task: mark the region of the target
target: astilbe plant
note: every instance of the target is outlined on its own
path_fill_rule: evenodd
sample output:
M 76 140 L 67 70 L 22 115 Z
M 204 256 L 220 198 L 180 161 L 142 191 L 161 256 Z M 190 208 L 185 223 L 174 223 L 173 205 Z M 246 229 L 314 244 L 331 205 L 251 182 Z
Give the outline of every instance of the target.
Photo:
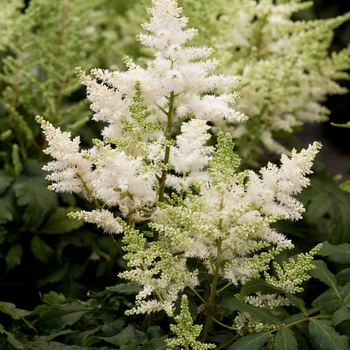
M 240 161 L 233 151 L 233 143 L 230 134 L 219 133 L 215 147 L 208 144 L 212 122 L 224 121 L 240 123 L 246 121 L 246 116 L 232 108 L 238 96 L 234 93 L 224 93 L 238 82 L 235 76 L 213 74 L 219 63 L 216 59 L 209 59 L 213 49 L 204 46 L 194 47 L 187 45 L 198 32 L 194 29 L 186 29 L 187 18 L 180 15 L 182 11 L 174 0 L 153 0 L 150 21 L 143 26 L 147 33 L 138 35 L 141 44 L 153 48 L 157 53 L 144 69 L 125 57 L 128 70 L 124 72 L 95 69 L 87 76 L 79 67 L 77 71 L 85 85 L 94 115 L 92 119 L 109 124 L 102 130 L 102 140 L 93 139 L 93 148 L 80 150 L 78 136 L 72 140 L 69 132 L 63 132 L 41 117 L 37 117 L 49 144 L 45 152 L 55 158 L 43 168 L 51 173 L 47 177 L 52 183 L 50 189 L 56 192 L 82 193 L 87 200 L 95 202 L 96 210 L 72 212 L 71 217 L 95 224 L 111 235 L 123 234 L 123 247 L 127 268 L 119 274 L 121 278 L 134 282 L 141 287 L 133 307 L 126 314 L 152 314 L 163 311 L 178 324 L 170 327 L 175 336 L 168 343 L 170 347 L 180 345 L 187 349 L 208 349 L 216 346 L 207 342 L 214 327 L 228 328 L 237 335 L 230 342 L 246 332 L 270 331 L 264 334 L 262 346 L 281 322 L 270 313 L 261 318 L 255 310 L 274 309 L 300 300 L 292 295 L 302 290 L 301 284 L 310 278 L 307 272 L 313 268 L 311 261 L 321 246 L 284 263 L 282 267 L 276 264 L 274 275 L 270 265 L 281 251 L 293 248 L 292 242 L 283 235 L 270 228 L 271 224 L 284 219 L 299 220 L 304 210 L 302 205 L 294 196 L 310 183 L 306 176 L 311 173 L 313 160 L 320 147 L 320 143 L 315 143 L 299 153 L 292 151 L 291 156 L 282 155 L 280 167 L 270 163 L 257 174 L 252 171 L 237 172 Z M 191 298 L 197 306 L 190 317 L 187 298 Z M 238 295 L 239 291 L 248 286 L 252 292 Z M 235 305 L 235 315 L 223 309 L 232 309 L 230 302 Z M 276 324 L 269 323 L 267 315 L 271 315 Z M 261 294 L 260 285 L 270 292 Z M 232 299 L 223 301 L 228 293 Z M 181 299 L 181 313 L 177 308 Z M 192 316 L 196 319 L 197 325 L 193 324 Z M 255 290 L 251 284 L 259 285 Z
M 350 66 L 350 47 L 337 52 L 329 53 L 335 29 L 349 20 L 350 12 L 336 18 L 312 20 L 295 20 L 295 15 L 301 11 L 307 10 L 313 5 L 313 1 L 292 0 L 288 1 L 226 0 L 212 1 L 180 0 L 179 4 L 184 6 L 184 14 L 189 17 L 189 24 L 199 29 L 202 34 L 195 39 L 195 44 L 205 43 L 215 49 L 214 56 L 222 62 L 218 70 L 238 76 L 240 81 L 234 88 L 242 97 L 236 101 L 236 109 L 247 115 L 250 119 L 245 123 L 216 121 L 214 131 L 229 131 L 235 140 L 236 147 L 244 163 L 257 165 L 256 159 L 262 152 L 262 145 L 270 151 L 278 154 L 290 152 L 282 136 L 287 136 L 300 129 L 303 124 L 309 122 L 321 122 L 327 120 L 330 112 L 322 103 L 328 95 L 346 93 L 347 89 L 337 84 L 338 80 L 350 79 L 347 71 Z M 144 5 L 151 1 L 145 0 L 129 10 L 129 31 L 135 31 L 135 24 L 140 18 L 134 15 L 141 12 Z
M 47 1 L 33 0 L 26 6 L 24 0 L 7 1 L 1 0 L 0 48 L 0 140 L 5 141 L 1 146 L 0 163 L 12 175 L 17 175 L 22 171 L 24 162 L 37 151 L 41 151 L 42 141 L 33 116 L 39 113 L 56 126 L 61 126 L 73 132 L 82 127 L 91 117 L 85 99 L 80 97 L 81 84 L 73 69 L 79 64 L 88 69 L 101 64 L 110 65 L 110 58 L 106 53 L 107 49 L 116 64 L 122 58 L 115 53 L 121 49 L 116 43 L 121 41 L 117 26 L 108 25 L 117 15 L 122 16 L 124 3 L 120 0 L 116 7 L 111 9 L 110 1 L 102 0 Z
M 230 7 L 227 1 L 221 1 L 222 7 L 222 15 L 214 10 L 214 4 L 206 3 L 200 15 L 196 16 L 196 21 L 203 21 L 199 28 L 206 27 L 207 37 L 215 38 L 210 43 L 217 51 L 216 57 L 222 61 L 226 71 L 241 77 L 241 83 L 236 87 L 243 97 L 237 101 L 237 108 L 249 117 L 249 123 L 229 126 L 229 130 L 240 149 L 240 154 L 246 158 L 250 158 L 253 150 L 259 155 L 261 142 L 267 149 L 278 153 L 289 152 L 278 140 L 278 136 L 290 134 L 307 122 L 319 122 L 327 120 L 330 112 L 322 103 L 328 95 L 348 92 L 335 81 L 349 78 L 347 71 L 350 65 L 350 48 L 348 47 L 339 52 L 329 53 L 333 37 L 333 31 L 350 19 L 350 13 L 335 18 L 304 21 L 292 17 L 300 11 L 308 9 L 313 5 L 312 1 L 275 1 L 270 0 L 258 1 L 235 0 Z M 213 35 L 208 28 L 215 28 L 216 33 Z M 203 11 L 208 14 L 203 17 Z M 209 21 L 213 25 L 206 25 Z M 226 124 L 223 129 L 227 129 Z

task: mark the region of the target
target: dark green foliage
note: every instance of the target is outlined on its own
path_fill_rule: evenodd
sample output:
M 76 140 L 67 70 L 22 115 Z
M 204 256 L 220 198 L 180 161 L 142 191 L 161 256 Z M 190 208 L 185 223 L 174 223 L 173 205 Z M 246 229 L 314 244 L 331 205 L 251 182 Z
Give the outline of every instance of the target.
M 0 324 L 0 349 L 12 349 L 9 344 L 21 349 L 115 349 L 115 345 L 126 350 L 138 349 L 143 350 L 161 350 L 166 348 L 164 332 L 157 326 L 141 326 L 140 330 L 129 324 L 129 325 L 113 311 L 112 307 L 105 309 L 107 299 L 115 301 L 114 307 L 123 302 L 123 297 L 117 292 L 107 289 L 102 297 L 96 295 L 87 302 L 78 301 L 73 299 L 67 299 L 61 294 L 51 292 L 42 298 L 43 303 L 31 312 L 17 309 L 13 304 L 5 303 L 0 303 L 0 309 L 12 317 L 15 321 L 8 332 Z
M 259 332 L 257 333 L 248 335 L 244 337 L 243 337 L 233 344 L 229 349 L 230 350 L 257 350 L 261 349 L 268 339 L 269 337 L 269 333 L 267 332 Z

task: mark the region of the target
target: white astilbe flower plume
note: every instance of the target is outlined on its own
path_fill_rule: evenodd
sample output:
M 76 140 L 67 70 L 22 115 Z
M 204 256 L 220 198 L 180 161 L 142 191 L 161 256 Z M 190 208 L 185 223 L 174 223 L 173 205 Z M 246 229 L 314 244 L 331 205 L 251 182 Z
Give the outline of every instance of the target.
M 109 233 L 118 234 L 123 231 L 122 227 L 120 224 L 110 211 L 102 209 L 98 210 L 84 211 L 73 212 L 69 214 L 69 217 L 77 219 L 82 219 L 86 222 L 93 223 L 99 227 L 103 228 L 104 232 Z
M 307 150 L 302 150 L 299 154 L 293 149 L 291 159 L 282 154 L 281 161 L 282 165 L 279 169 L 276 165 L 269 163 L 267 167 L 260 169 L 261 177 L 251 171 L 249 173 L 250 182 L 247 186 L 247 201 L 256 203 L 262 213 L 270 215 L 282 214 L 289 219 L 302 219 L 301 215 L 304 211 L 303 205 L 292 196 L 300 193 L 303 188 L 309 185 L 309 179 L 304 176 L 311 173 L 311 167 L 315 156 L 320 146 L 317 142 Z
M 122 128 L 120 121 L 121 116 L 128 118 L 128 107 L 132 101 L 135 83 L 139 80 L 144 102 L 152 113 L 147 120 L 155 122 L 166 122 L 169 105 L 170 97 L 179 95 L 179 102 L 172 106 L 176 114 L 183 117 L 195 115 L 197 119 L 214 120 L 220 120 L 225 119 L 239 121 L 246 120 L 244 115 L 231 108 L 238 96 L 236 93 L 219 96 L 204 94 L 222 88 L 229 88 L 236 84 L 238 79 L 234 76 L 222 75 L 214 75 L 213 72 L 220 63 L 214 59 L 207 59 L 213 51 L 207 47 L 184 47 L 183 45 L 194 37 L 197 31 L 193 29 L 185 29 L 187 18 L 181 16 L 182 8 L 177 8 L 175 0 L 153 1 L 153 8 L 148 11 L 153 15 L 150 21 L 142 26 L 149 31 L 149 34 L 141 34 L 137 37 L 143 45 L 149 46 L 157 51 L 154 59 L 148 61 L 146 70 L 127 59 L 128 72 L 111 72 L 107 70 L 96 69 L 91 72 L 92 76 L 86 76 L 80 71 L 83 82 L 87 87 L 89 100 L 92 102 L 91 107 L 95 112 L 94 119 L 108 122 L 109 126 L 103 130 L 103 135 L 114 138 L 120 137 Z
M 207 146 L 204 144 L 210 139 L 210 134 L 207 132 L 210 128 L 204 120 L 191 119 L 188 123 L 183 123 L 181 127 L 181 134 L 176 137 L 176 146 L 171 147 L 170 160 L 170 164 L 173 165 L 176 173 L 182 176 L 168 175 L 167 182 L 167 186 L 171 186 L 180 192 L 186 190 L 195 182 L 199 182 L 208 181 L 208 175 L 204 168 L 208 166 L 208 162 L 211 158 L 213 147 Z
M 48 147 L 44 151 L 44 153 L 49 154 L 57 160 L 49 162 L 45 167 L 44 165 L 43 170 L 51 172 L 47 177 L 47 179 L 54 183 L 50 187 L 50 189 L 56 192 L 83 193 L 87 199 L 91 199 L 91 193 L 87 192 L 83 182 L 90 182 L 93 176 L 91 171 L 92 163 L 88 160 L 84 158 L 84 153 L 81 153 L 79 148 L 80 138 L 76 136 L 72 141 L 70 132 L 62 132 L 60 128 L 56 128 L 50 123 L 46 121 L 41 117 L 36 117 L 37 122 L 41 124 L 42 129 L 48 143 Z

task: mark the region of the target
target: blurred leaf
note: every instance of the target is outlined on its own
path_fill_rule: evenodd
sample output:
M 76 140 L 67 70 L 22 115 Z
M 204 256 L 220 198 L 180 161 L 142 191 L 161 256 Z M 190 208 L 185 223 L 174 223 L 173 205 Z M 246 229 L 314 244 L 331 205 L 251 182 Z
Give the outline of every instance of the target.
M 11 303 L 5 302 L 1 302 L 0 300 L 0 311 L 9 315 L 15 320 L 20 319 L 30 314 L 30 312 L 25 310 L 19 309 L 17 309 L 15 305 Z
M 277 350 L 297 350 L 298 348 L 298 344 L 295 338 L 295 336 L 293 332 L 288 328 L 285 327 L 276 333 L 274 345 L 274 349 Z
M 13 202 L 10 194 L 6 195 L 8 196 L 4 196 L 0 198 L 0 224 L 5 224 L 5 223 L 13 221 L 13 215 L 14 211 Z
M 21 259 L 23 252 L 23 248 L 21 244 L 17 243 L 10 248 L 5 258 L 6 264 L 6 271 L 8 271 L 16 266 L 21 264 Z
M 336 275 L 336 278 L 338 283 L 343 285 L 344 284 L 348 284 L 346 283 L 350 282 L 350 268 L 348 268 L 343 270 Z
M 125 324 L 125 322 L 121 317 L 110 322 L 104 324 L 101 330 L 103 332 L 103 336 L 108 337 L 112 336 L 121 332 Z
M 268 284 L 265 280 L 259 279 L 254 279 L 249 281 L 248 281 L 242 288 L 239 294 L 241 299 L 245 298 L 245 297 L 257 292 L 259 292 L 262 294 L 273 294 L 278 293 L 282 294 L 283 290 L 273 286 L 273 285 Z
M 350 192 L 350 180 L 349 180 L 345 182 L 339 185 L 339 186 L 342 190 Z
M 333 273 L 331 273 L 324 262 L 320 260 L 315 260 L 311 262 L 316 268 L 312 270 L 308 271 L 311 276 L 320 280 L 335 290 L 337 290 L 337 282 L 335 277 Z
M 37 326 L 44 330 L 52 331 L 54 329 L 57 331 L 62 329 L 68 325 L 72 325 L 78 321 L 83 315 L 92 310 L 91 308 L 80 304 L 76 302 L 71 302 L 73 303 L 59 305 L 55 304 L 50 306 L 49 310 L 44 313 L 36 322 Z
M 344 303 L 339 294 L 339 293 L 332 289 L 329 289 L 323 293 L 313 301 L 312 305 L 316 307 L 325 312 L 333 313 L 334 312 L 344 306 Z
M 13 189 L 16 196 L 18 205 L 26 207 L 23 216 L 24 224 L 22 228 L 23 231 L 36 231 L 45 218 L 47 214 L 54 210 L 58 206 L 57 195 L 54 193 L 47 190 L 48 183 L 44 178 L 44 172 L 37 173 L 37 169 L 31 169 L 35 167 L 32 163 L 29 170 L 18 177 L 13 186 Z
M 145 343 L 147 341 L 147 337 L 144 333 L 134 329 L 133 325 L 128 325 L 128 327 L 124 329 L 118 334 L 114 336 L 110 337 L 103 337 L 99 338 L 101 339 L 108 342 L 112 344 L 120 347 L 124 345 L 137 345 Z
M 303 300 L 289 293 L 286 293 L 283 289 L 275 287 L 276 286 L 271 285 L 264 280 L 260 279 L 254 279 L 247 282 L 242 288 L 240 292 L 240 300 L 254 293 L 258 292 L 262 294 L 274 294 L 276 293 L 281 294 L 285 294 L 292 304 L 305 314 L 308 314 Z
M 66 216 L 68 213 L 73 212 L 80 210 L 80 208 L 72 207 L 66 208 L 59 208 L 53 213 L 42 227 L 40 231 L 47 234 L 60 234 L 67 233 L 79 228 L 84 224 L 83 220 L 72 219 Z
M 242 312 L 246 312 L 252 315 L 266 323 L 271 324 L 281 325 L 282 323 L 280 319 L 275 316 L 270 312 L 267 310 L 248 304 L 238 299 L 234 298 L 230 298 L 223 301 L 219 306 L 223 308 L 231 309 L 231 310 L 235 311 L 237 310 Z
M 331 322 L 327 320 L 319 320 L 311 317 L 308 328 L 311 336 L 314 342 L 319 346 L 321 350 L 349 350 L 349 342 L 347 337 L 343 335 L 339 335 L 334 329 L 331 325 Z
M 14 180 L 14 177 L 8 174 L 5 170 L 1 169 L 0 170 L 0 194 L 1 196 L 10 185 L 13 180 Z
M 35 257 L 35 258 L 44 263 L 47 263 L 50 258 L 54 255 L 54 250 L 49 246 L 38 236 L 34 236 L 31 242 L 31 246 L 30 247 L 32 252 Z
M 27 350 L 28 348 L 26 345 L 19 341 L 20 340 L 15 339 L 14 335 L 4 329 L 2 325 L 0 323 L 0 333 L 8 335 L 7 336 L 7 342 L 11 344 L 16 350 Z M 8 349 L 7 346 L 6 349 Z M 11 349 L 10 347 L 9 349 Z
M 328 256 L 329 260 L 330 260 L 336 263 L 346 264 L 350 264 L 350 244 L 346 243 L 345 243 L 338 245 L 333 245 L 326 241 L 322 243 L 323 245 L 321 249 L 318 253 L 319 255 L 324 256 Z
M 109 287 L 108 288 L 109 291 L 116 292 L 123 294 L 138 294 L 141 290 L 142 289 L 140 286 L 133 282 L 129 282 L 127 283 L 121 283 L 117 285 Z
M 91 350 L 89 349 L 83 349 L 79 347 L 72 347 L 59 342 L 52 341 L 48 343 L 49 342 L 39 339 L 38 340 L 32 341 L 28 343 L 28 346 L 30 346 L 30 350 L 73 350 L 71 349 L 78 350 Z
M 269 333 L 267 332 L 257 332 L 259 333 L 249 334 L 241 338 L 233 344 L 232 345 L 228 350 L 260 350 L 264 344 L 265 344 L 269 337 Z
M 345 306 L 342 307 L 333 313 L 332 322 L 334 326 L 345 320 L 350 320 L 350 311 L 349 307 Z
M 93 337 L 90 337 L 84 342 L 83 346 L 84 348 L 88 347 L 93 344 L 97 343 L 101 341 L 101 338 L 97 336 L 91 336 Z
M 330 194 L 326 192 L 322 192 L 312 197 L 311 203 L 308 206 L 306 211 L 305 216 L 311 224 L 316 224 L 328 211 L 332 203 L 333 199 L 328 195 Z
M 328 240 L 333 244 L 337 244 L 344 243 L 349 241 L 350 227 L 350 213 L 347 205 L 343 202 L 338 202 L 334 204 L 334 209 L 331 217 L 330 226 L 330 234 Z
M 330 124 L 337 127 L 350 128 L 350 122 L 348 122 L 345 124 L 339 124 L 331 122 Z
M 66 303 L 66 299 L 62 293 L 58 294 L 57 292 L 51 291 L 47 294 L 44 294 L 42 298 L 43 302 L 49 305 L 57 304 L 61 304 Z
M 166 344 L 165 339 L 167 339 L 167 336 L 164 336 L 160 338 L 155 338 L 142 345 L 141 350 L 164 350 L 168 349 L 167 342 Z
M 77 333 L 80 331 L 78 330 L 74 330 L 68 329 L 66 330 L 61 331 L 57 332 L 54 332 L 47 336 L 40 336 L 41 340 L 45 340 L 46 342 L 50 342 L 55 338 L 59 336 L 68 334 Z
M 12 334 L 8 333 L 7 340 L 10 344 L 14 346 L 16 350 L 24 350 L 29 348 L 24 344 L 18 340 L 14 338 L 14 336 Z
M 84 331 L 80 331 L 78 335 L 73 339 L 75 339 L 75 343 L 80 344 L 82 344 L 83 347 L 86 347 L 91 345 L 95 343 L 100 341 L 99 337 L 91 336 L 93 335 L 99 331 L 101 330 L 102 326 L 99 326 L 95 328 L 90 330 Z M 89 342 L 90 338 L 91 340 L 93 338 L 97 338 L 97 341 L 93 342 Z
M 40 279 L 37 284 L 38 289 L 39 288 L 47 284 L 48 283 L 52 283 L 61 281 L 65 279 L 68 273 L 70 267 L 71 266 L 67 263 L 62 266 L 60 266 L 53 272 L 49 275 L 44 278 Z
M 285 294 L 290 302 L 290 303 L 296 307 L 301 311 L 302 311 L 304 315 L 308 315 L 308 311 L 305 306 L 305 304 L 303 300 L 291 294 L 287 293 L 285 293 Z

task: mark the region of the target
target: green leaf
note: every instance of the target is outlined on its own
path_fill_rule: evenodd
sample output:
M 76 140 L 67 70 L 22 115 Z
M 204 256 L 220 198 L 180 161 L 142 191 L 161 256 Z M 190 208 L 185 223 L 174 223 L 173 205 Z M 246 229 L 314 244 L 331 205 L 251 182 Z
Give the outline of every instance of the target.
M 310 263 L 312 264 L 316 267 L 315 269 L 308 271 L 311 276 L 320 280 L 335 290 L 337 290 L 337 282 L 335 276 L 328 270 L 327 266 L 323 261 L 319 260 L 315 260 Z
M 48 213 L 52 211 L 58 206 L 57 195 L 54 193 L 47 190 L 47 182 L 44 178 L 45 174 L 36 175 L 25 173 L 18 177 L 13 186 L 13 189 L 19 206 L 25 206 L 26 208 L 23 215 L 24 224 L 22 228 L 23 231 L 35 231 L 42 223 Z
M 164 336 L 160 338 L 155 338 L 151 340 L 144 344 L 141 348 L 141 350 L 164 350 L 168 349 L 167 342 L 166 344 L 165 339 L 167 339 L 167 336 Z
M 79 228 L 84 224 L 83 220 L 72 219 L 67 216 L 69 213 L 74 212 L 80 210 L 80 208 L 72 207 L 66 208 L 58 208 L 49 218 L 40 230 L 42 233 L 51 234 L 60 234 L 67 233 Z
M 339 185 L 339 186 L 342 190 L 350 192 L 350 180 L 349 180 L 345 182 Z
M 21 244 L 17 243 L 10 248 L 5 258 L 6 264 L 6 271 L 8 271 L 15 267 L 16 265 L 20 265 L 23 252 L 23 248 Z
M 232 345 L 228 350 L 260 350 L 269 338 L 269 333 L 267 332 L 257 332 L 259 333 L 250 334 L 245 336 L 241 338 L 233 344 Z
M 333 245 L 326 241 L 322 243 L 322 247 L 318 254 L 322 256 L 328 256 L 329 260 L 330 260 L 336 263 L 346 264 L 350 264 L 350 244 L 346 243 L 345 243 L 338 245 Z
M 50 258 L 54 256 L 54 250 L 49 246 L 38 236 L 34 236 L 31 242 L 30 248 L 35 258 L 44 263 L 48 262 Z
M 110 337 L 100 337 L 100 339 L 108 342 L 114 345 L 118 346 L 129 345 L 133 344 L 136 345 L 143 344 L 147 340 L 147 336 L 144 333 L 134 329 L 135 328 L 131 325 L 127 325 L 129 326 L 123 330 L 118 334 L 114 336 Z
M 223 301 L 220 305 L 220 307 L 227 308 L 233 310 L 237 310 L 242 312 L 246 312 L 252 315 L 266 323 L 270 324 L 274 324 L 281 325 L 282 323 L 280 319 L 272 314 L 270 311 L 251 305 L 244 302 L 238 299 L 234 298 L 230 298 Z
M 349 350 L 349 342 L 347 337 L 343 335 L 339 335 L 331 325 L 331 322 L 327 320 L 319 320 L 314 318 L 310 318 L 309 327 L 308 326 L 309 332 L 315 343 L 319 346 L 321 350 Z
M 350 307 L 349 303 L 350 299 L 350 283 L 348 283 L 344 286 L 340 286 L 339 288 L 342 299 L 346 305 Z
M 336 275 L 336 279 L 339 284 L 346 284 L 350 282 L 350 268 L 348 268 L 343 270 Z
M 75 335 L 74 342 L 77 344 L 82 344 L 83 347 L 87 347 L 95 343 L 100 341 L 99 337 L 96 337 L 95 338 L 97 338 L 97 341 L 89 343 L 90 339 L 94 338 L 95 337 L 93 335 L 99 331 L 101 330 L 102 326 L 99 326 L 95 328 L 87 331 L 81 332 L 76 336 Z
M 18 340 L 14 338 L 14 336 L 12 334 L 8 333 L 7 340 L 10 344 L 14 346 L 16 350 L 24 350 L 29 348 L 24 344 Z
M 73 302 L 69 304 L 63 304 L 59 305 L 55 304 L 50 306 L 49 310 L 44 313 L 37 321 L 37 325 L 43 330 L 47 330 L 52 332 L 54 330 L 56 331 L 61 330 L 68 325 L 72 325 L 78 321 L 83 315 L 92 310 L 92 309 L 82 305 L 76 302 Z
M 5 170 L 1 169 L 0 170 L 0 194 L 1 196 L 10 185 L 14 179 L 14 177 L 8 174 Z
M 62 266 L 61 266 L 56 270 L 54 271 L 49 275 L 44 278 L 39 280 L 37 284 L 38 289 L 39 288 L 49 283 L 53 283 L 61 281 L 65 279 L 68 273 L 70 267 L 71 266 L 67 263 Z
M 66 330 L 65 330 L 57 332 L 54 333 L 49 335 L 50 336 L 45 337 L 47 342 L 50 342 L 55 338 L 59 336 L 68 334 L 80 332 L 78 330 L 74 330 L 68 329 Z
M 102 328 L 102 330 L 103 336 L 108 337 L 112 336 L 121 332 L 125 324 L 125 321 L 121 318 L 117 318 L 119 319 L 116 319 L 111 322 L 105 323 Z
M 113 292 L 117 292 L 123 294 L 129 294 L 133 295 L 134 294 L 138 294 L 142 288 L 140 286 L 133 282 L 130 282 L 126 283 L 121 283 L 115 286 L 109 287 L 107 287 L 108 290 Z
M 307 314 L 307 310 L 305 307 L 303 300 L 291 294 L 286 292 L 282 289 L 274 286 L 261 279 L 254 279 L 247 282 L 242 288 L 239 294 L 241 300 L 242 299 L 254 293 L 258 292 L 262 294 L 285 294 L 291 303 L 295 306 L 301 311 L 305 314 Z
M 298 308 L 299 310 L 303 312 L 304 315 L 308 315 L 308 311 L 305 306 L 305 304 L 303 300 L 289 293 L 285 293 L 286 297 L 287 297 L 291 304 Z
M 321 192 L 313 197 L 311 202 L 308 206 L 305 215 L 307 219 L 311 224 L 315 224 L 327 213 L 329 208 L 331 205 L 333 200 L 331 196 L 329 196 L 328 192 Z
M 89 349 L 83 349 L 79 347 L 70 346 L 63 344 L 62 343 L 53 341 L 48 343 L 49 342 L 40 339 L 33 341 L 32 341 L 27 344 L 30 348 L 30 350 L 79 350 L 91 350 Z
M 350 320 L 350 311 L 349 307 L 344 306 L 334 312 L 332 319 L 332 322 L 334 326 L 335 326 L 345 320 Z
M 332 289 L 329 289 L 323 293 L 317 298 L 313 301 L 312 305 L 318 308 L 323 311 L 331 313 L 335 312 L 335 311 L 344 306 L 344 303 L 340 296 L 337 292 Z
M 86 347 L 88 347 L 93 344 L 97 343 L 101 341 L 101 337 L 96 336 L 92 336 L 90 337 L 84 342 L 82 346 L 85 348 Z
M 7 342 L 11 344 L 16 350 L 25 350 L 29 348 L 24 344 L 18 340 L 16 339 L 15 339 L 14 335 L 9 332 L 6 331 L 0 323 L 0 333 L 8 335 L 7 336 Z
M 30 312 L 28 311 L 16 308 L 15 304 L 10 303 L 6 302 L 1 302 L 0 300 L 0 311 L 9 315 L 15 320 L 20 319 L 30 314 Z
M 42 301 L 47 304 L 50 305 L 59 304 L 57 305 L 63 304 L 67 302 L 66 299 L 62 293 L 58 294 L 57 292 L 51 291 L 47 294 L 44 294 L 42 298 Z
M 343 200 L 339 202 L 335 203 L 330 222 L 330 234 L 328 238 L 329 241 L 334 244 L 338 244 L 348 242 L 349 229 L 350 225 L 350 217 L 348 209 Z
M 0 198 L 0 224 L 5 224 L 5 223 L 13 221 L 13 215 L 14 209 L 9 197 L 9 196 L 4 197 Z
M 242 287 L 242 288 L 239 294 L 240 298 L 240 299 L 244 299 L 245 297 L 257 292 L 259 292 L 262 294 L 276 294 L 274 293 L 284 294 L 283 290 L 276 287 L 267 283 L 265 280 L 259 279 L 254 279 L 249 281 Z
M 298 350 L 298 346 L 294 333 L 288 328 L 282 328 L 281 330 L 276 333 L 274 348 L 276 350 Z
M 159 338 L 163 336 L 164 335 L 164 331 L 161 327 L 157 326 L 153 326 L 149 328 L 148 328 L 146 332 L 147 336 L 151 339 L 155 338 Z
M 350 122 L 348 122 L 345 124 L 340 124 L 331 122 L 331 125 L 339 127 L 348 128 L 350 128 Z

